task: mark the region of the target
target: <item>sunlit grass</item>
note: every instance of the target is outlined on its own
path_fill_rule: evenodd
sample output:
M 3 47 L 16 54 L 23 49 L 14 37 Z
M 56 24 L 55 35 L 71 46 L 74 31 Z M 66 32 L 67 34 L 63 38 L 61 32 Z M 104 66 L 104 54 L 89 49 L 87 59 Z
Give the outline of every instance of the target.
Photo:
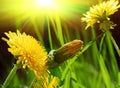
M 31 22 L 36 33 L 38 40 L 40 40 L 46 47 L 46 49 L 50 50 L 59 48 L 67 42 L 71 41 L 74 39 L 79 39 L 83 41 L 84 41 L 84 46 L 82 50 L 75 56 L 71 59 L 65 62 L 58 67 L 50 70 L 52 75 L 58 76 L 60 79 L 59 87 L 60 85 L 64 88 L 119 88 L 120 84 L 120 75 L 117 62 L 116 60 L 117 58 L 115 52 L 116 50 L 118 55 L 120 55 L 119 48 L 116 43 L 109 30 L 103 33 L 98 34 L 95 30 L 97 30 L 93 27 L 91 27 L 92 30 L 89 30 L 85 31 L 84 28 L 85 30 L 84 24 L 82 24 L 80 19 L 82 16 L 82 14 L 86 12 L 91 4 L 86 4 L 85 5 L 86 1 L 78 0 L 64 0 L 66 1 L 60 0 L 44 0 L 44 2 L 40 0 L 27 0 L 23 2 L 18 0 L 20 2 L 13 0 L 11 4 L 9 10 L 8 8 L 1 10 L 4 11 L 8 11 L 13 10 L 18 12 L 14 13 L 15 16 L 19 16 L 20 14 L 24 15 L 21 17 L 17 17 L 16 20 L 17 24 L 16 25 L 21 28 L 21 31 L 24 31 L 26 29 L 22 29 L 22 26 L 17 25 L 20 24 L 26 20 Z M 12 80 L 13 83 L 10 83 L 10 84 L 9 88 L 17 87 L 16 86 L 20 85 L 23 87 L 30 86 L 34 76 L 31 71 L 30 75 L 26 69 L 24 76 L 28 78 L 22 80 L 15 76 Z M 46 44 L 44 38 L 41 33 L 42 30 L 42 33 L 47 32 L 48 35 L 43 36 L 47 36 L 49 47 L 44 44 Z M 28 83 L 24 83 L 26 79 L 29 79 Z M 102 0 L 97 0 L 98 2 L 102 2 Z M 14 6 L 13 2 L 16 3 Z M 15 86 L 13 85 L 12 84 L 15 83 Z M 28 77 L 31 77 L 30 80 Z M 17 8 L 14 7 L 19 7 Z M 38 21 L 35 20 L 37 19 Z M 46 31 L 43 30 L 48 30 Z

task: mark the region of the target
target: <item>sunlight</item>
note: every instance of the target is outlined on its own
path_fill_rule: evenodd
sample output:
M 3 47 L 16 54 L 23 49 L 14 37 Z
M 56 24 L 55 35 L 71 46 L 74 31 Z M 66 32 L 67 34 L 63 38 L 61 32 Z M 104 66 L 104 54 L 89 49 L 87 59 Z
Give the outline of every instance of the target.
M 36 3 L 38 7 L 43 7 L 48 8 L 54 6 L 54 4 L 53 0 L 37 0 Z
M 59 12 L 60 11 L 60 7 L 58 3 L 53 0 L 30 0 L 29 2 L 25 2 L 24 6 L 22 7 L 24 7 L 22 10 L 21 8 L 22 12 L 24 8 L 24 11 L 26 16 L 32 16 L 30 17 L 37 16 L 50 16 L 51 13 L 52 15 Z

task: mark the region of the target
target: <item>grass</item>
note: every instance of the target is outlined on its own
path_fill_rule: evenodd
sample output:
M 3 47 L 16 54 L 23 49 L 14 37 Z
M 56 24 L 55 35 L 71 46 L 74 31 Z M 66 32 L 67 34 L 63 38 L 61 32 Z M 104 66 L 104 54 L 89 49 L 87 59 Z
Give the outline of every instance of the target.
M 75 26 L 71 28 L 69 25 L 64 25 L 64 23 L 61 23 L 61 22 L 60 18 L 56 16 L 55 19 L 55 23 L 57 24 L 52 23 L 51 24 L 49 19 L 45 20 L 47 21 L 48 38 L 50 47 L 45 47 L 47 48 L 45 49 L 50 48 L 50 50 L 58 48 L 63 45 L 64 45 L 64 43 L 71 41 L 74 39 L 79 39 L 83 41 L 84 42 L 84 46 L 82 50 L 75 56 L 69 60 L 65 62 L 60 66 L 56 68 L 51 70 L 51 75 L 57 76 L 61 79 L 60 80 L 59 86 L 62 86 L 64 88 L 120 88 L 120 74 L 117 62 L 117 58 L 115 52 L 116 50 L 120 58 L 120 52 L 119 48 L 116 43 L 109 30 L 101 34 L 97 34 L 94 27 L 93 27 L 89 30 L 84 30 L 83 26 L 85 25 L 81 24 L 80 25 L 81 28 Z M 33 73 L 30 71 L 25 71 L 25 72 L 24 76 L 27 78 L 25 78 L 19 79 L 21 78 L 17 75 L 15 75 L 9 85 L 9 87 L 10 88 L 19 88 L 17 86 L 19 85 L 19 87 L 20 88 L 31 88 L 29 87 L 34 77 Z M 35 26 L 36 35 L 37 35 L 39 40 L 44 44 L 45 44 L 43 39 L 39 32 L 39 29 L 33 21 L 34 28 Z M 59 44 L 55 42 L 59 42 L 61 44 L 59 45 L 55 45 L 54 43 Z M 52 36 L 53 31 L 55 34 L 55 36 Z M 52 29 L 50 25 L 54 26 L 53 27 Z M 101 2 L 101 0 L 97 0 L 100 2 Z M 25 82 L 26 79 L 28 83 Z M 4 88 L 8 88 L 8 87 L 2 87 Z M 82 11 L 83 10 L 79 11 L 82 12 Z M 85 12 L 84 10 L 83 13 Z M 55 39 L 56 37 L 56 41 Z

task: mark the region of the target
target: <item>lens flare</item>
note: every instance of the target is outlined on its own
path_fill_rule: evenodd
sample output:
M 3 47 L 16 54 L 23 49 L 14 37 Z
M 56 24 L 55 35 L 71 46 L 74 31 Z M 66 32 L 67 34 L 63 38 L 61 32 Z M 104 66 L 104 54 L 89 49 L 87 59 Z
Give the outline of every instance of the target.
M 24 20 L 30 17 L 42 16 L 42 15 L 46 16 L 50 16 L 51 15 L 52 17 L 56 17 L 54 15 L 56 14 L 63 18 L 71 16 L 73 17 L 72 14 L 77 13 L 75 12 L 79 13 L 82 5 L 86 5 L 84 4 L 86 3 L 81 0 L 74 0 L 76 1 L 72 0 L 15 0 L 7 1 L 9 0 L 4 0 L 3 2 L 2 0 L 0 6 L 1 10 L 0 8 L 0 13 L 3 14 L 4 12 L 4 18 L 6 15 L 6 18 L 10 17 L 14 17 L 15 19 L 15 16 L 17 20 L 19 19 Z M 3 20 L 3 17 L 2 18 Z
M 15 20 L 13 21 L 14 23 L 12 24 L 15 24 L 16 28 L 19 28 L 27 30 L 28 27 L 30 29 L 28 30 L 34 29 L 36 31 L 37 29 L 37 35 L 44 32 L 45 26 L 49 28 L 46 29 L 53 29 L 55 31 L 56 35 L 59 35 L 62 36 L 62 27 L 65 26 L 63 27 L 67 28 L 66 25 L 67 23 L 67 26 L 74 25 L 78 25 L 79 22 L 80 24 L 80 15 L 82 10 L 83 12 L 84 8 L 85 7 L 81 7 L 86 5 L 86 2 L 90 2 L 91 3 L 89 0 L 85 1 L 81 0 L 9 0 L 11 1 L 6 0 L 2 0 L 0 6 L 0 16 L 3 18 L 0 18 L 0 20 L 4 20 L 5 17 L 8 21 L 9 19 L 7 18 L 12 18 L 9 20 Z M 58 41 L 60 39 L 62 41 L 64 40 L 58 37 Z M 53 28 L 50 27 L 52 26 Z M 56 33 L 59 32 L 58 34 Z M 30 26 L 29 24 L 30 22 Z M 40 37 L 39 35 L 38 37 Z M 61 44 L 63 44 L 62 42 Z M 3 14 L 5 15 L 2 15 Z M 61 32 L 61 35 L 60 34 Z
M 37 6 L 42 7 L 48 7 L 48 8 L 53 6 L 54 4 L 55 3 L 51 0 L 37 0 L 37 4 L 36 2 Z

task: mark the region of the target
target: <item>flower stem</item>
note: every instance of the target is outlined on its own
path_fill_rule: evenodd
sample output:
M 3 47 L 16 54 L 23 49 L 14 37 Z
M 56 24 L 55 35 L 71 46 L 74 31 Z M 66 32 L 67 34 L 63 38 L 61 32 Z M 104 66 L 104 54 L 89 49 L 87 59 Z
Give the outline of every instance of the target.
M 32 88 L 33 84 L 36 79 L 36 77 L 34 77 L 34 78 L 31 82 L 31 83 L 28 88 Z
M 111 69 L 114 79 L 115 79 L 119 78 L 117 76 L 119 71 L 117 63 L 115 54 L 112 42 L 111 38 L 111 34 L 110 31 L 107 31 L 106 34 L 106 42 L 108 47 L 108 51 L 110 55 L 111 60 L 110 58 L 111 68 Z
M 104 33 L 100 42 L 100 47 L 99 52 L 101 53 L 104 40 L 105 36 L 105 33 Z
M 110 35 L 111 37 L 112 42 L 120 58 L 120 50 L 116 42 L 113 37 L 113 36 Z
M 75 56 L 74 56 L 72 60 L 65 69 L 62 74 L 61 80 L 63 81 L 65 78 L 68 71 L 71 66 L 75 61 L 78 57 L 78 56 L 82 54 L 91 46 L 97 41 L 95 40 L 93 41 L 91 41 L 83 47 L 83 49 Z
M 15 74 L 17 70 L 19 67 L 19 65 L 15 64 L 13 68 L 7 77 L 2 86 L 2 88 L 6 88 L 9 84 L 11 80 Z

